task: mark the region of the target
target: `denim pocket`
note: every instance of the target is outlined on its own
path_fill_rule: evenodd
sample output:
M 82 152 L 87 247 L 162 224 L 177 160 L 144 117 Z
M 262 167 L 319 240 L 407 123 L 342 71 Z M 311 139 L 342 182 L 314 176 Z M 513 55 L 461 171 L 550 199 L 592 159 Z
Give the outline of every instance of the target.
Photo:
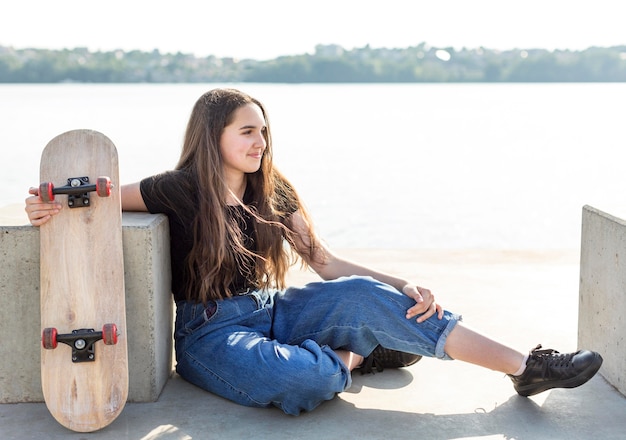
M 206 308 L 204 312 L 205 318 L 207 322 L 211 320 L 212 317 L 216 314 L 217 310 L 217 305 L 215 301 L 209 301 Z
M 190 304 L 184 305 L 185 309 L 181 317 L 182 324 L 178 333 L 179 336 L 188 336 L 192 334 L 202 327 L 216 316 L 217 312 L 217 305 L 215 301 L 209 301 L 206 307 L 199 304 Z

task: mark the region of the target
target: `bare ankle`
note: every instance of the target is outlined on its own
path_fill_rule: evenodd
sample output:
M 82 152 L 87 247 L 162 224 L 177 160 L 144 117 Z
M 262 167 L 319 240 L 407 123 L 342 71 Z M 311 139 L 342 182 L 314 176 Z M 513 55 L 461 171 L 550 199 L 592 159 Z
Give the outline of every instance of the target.
M 354 370 L 357 367 L 362 364 L 364 358 L 362 356 L 346 350 L 335 350 L 335 352 L 340 358 L 350 371 Z

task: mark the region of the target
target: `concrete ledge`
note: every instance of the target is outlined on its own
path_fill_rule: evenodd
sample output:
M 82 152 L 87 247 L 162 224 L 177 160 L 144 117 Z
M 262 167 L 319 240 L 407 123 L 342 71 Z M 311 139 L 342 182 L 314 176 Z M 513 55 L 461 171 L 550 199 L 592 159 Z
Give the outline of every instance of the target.
M 582 221 L 580 276 L 578 345 L 601 353 L 604 359 L 604 363 L 600 371 L 601 375 L 621 393 L 626 396 L 626 228 L 626 221 L 610 215 L 586 205 L 583 209 Z
M 170 289 L 171 284 L 168 222 L 166 216 L 141 213 L 123 213 L 123 235 L 129 364 L 129 401 L 140 402 L 156 402 L 172 371 L 172 345 L 173 313 Z M 31 226 L 0 226 L 0 326 L 2 337 L 0 345 L 0 403 L 39 402 L 43 400 L 40 375 L 40 327 L 39 230 Z

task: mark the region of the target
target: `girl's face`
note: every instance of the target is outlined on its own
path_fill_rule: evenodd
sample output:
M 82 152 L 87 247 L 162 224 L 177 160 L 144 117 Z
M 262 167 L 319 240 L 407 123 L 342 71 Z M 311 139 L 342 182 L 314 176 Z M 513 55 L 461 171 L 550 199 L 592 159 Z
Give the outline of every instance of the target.
M 266 147 L 265 139 L 263 135 L 267 129 L 261 109 L 256 104 L 248 104 L 237 109 L 234 114 L 234 119 L 231 124 L 225 127 L 220 138 L 220 150 L 223 160 L 225 177 L 238 178 L 247 173 L 254 173 L 260 168 L 261 160 Z

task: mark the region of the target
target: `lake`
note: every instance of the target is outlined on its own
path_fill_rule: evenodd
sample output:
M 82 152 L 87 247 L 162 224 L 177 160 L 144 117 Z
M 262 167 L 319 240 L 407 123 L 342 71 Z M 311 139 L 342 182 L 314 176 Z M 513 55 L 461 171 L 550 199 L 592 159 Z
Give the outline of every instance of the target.
M 226 84 L 243 90 L 262 100 L 268 109 L 274 141 L 276 165 L 293 181 L 310 210 L 323 238 L 333 247 L 352 248 L 449 249 L 467 248 L 496 249 L 573 249 L 580 246 L 581 209 L 586 203 L 615 214 L 623 209 L 625 131 L 621 106 L 626 100 L 626 84 L 295 84 Z M 69 129 L 86 128 L 99 130 L 111 138 L 119 150 L 121 183 L 128 183 L 173 167 L 177 161 L 185 126 L 194 102 L 203 92 L 220 84 L 48 84 L 44 85 L 0 85 L 1 206 L 23 202 L 29 186 L 38 186 L 40 152 L 51 138 Z

